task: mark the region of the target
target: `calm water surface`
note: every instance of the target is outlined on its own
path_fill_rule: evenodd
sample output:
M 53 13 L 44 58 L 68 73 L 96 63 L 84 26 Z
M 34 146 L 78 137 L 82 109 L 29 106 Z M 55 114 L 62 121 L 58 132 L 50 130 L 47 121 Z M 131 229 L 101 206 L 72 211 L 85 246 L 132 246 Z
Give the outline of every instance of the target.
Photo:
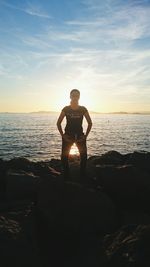
M 52 158 L 60 158 L 61 148 L 61 137 L 56 126 L 56 122 L 59 114 L 48 115 L 32 114 L 0 114 L 0 158 L 5 159 L 10 159 L 16 157 L 25 157 L 34 161 L 41 160 L 49 160 Z M 150 115 L 132 115 L 130 114 L 126 115 L 114 114 L 116 115 L 108 114 L 98 114 L 100 115 L 91 114 L 93 122 L 93 126 L 87 140 L 88 152 L 88 156 L 101 154 L 111 150 L 115 150 L 124 154 L 130 152 L 143 150 L 146 151 L 150 151 Z M 86 129 L 86 121 L 83 122 L 84 130 Z M 65 125 L 65 119 L 63 122 L 63 128 Z

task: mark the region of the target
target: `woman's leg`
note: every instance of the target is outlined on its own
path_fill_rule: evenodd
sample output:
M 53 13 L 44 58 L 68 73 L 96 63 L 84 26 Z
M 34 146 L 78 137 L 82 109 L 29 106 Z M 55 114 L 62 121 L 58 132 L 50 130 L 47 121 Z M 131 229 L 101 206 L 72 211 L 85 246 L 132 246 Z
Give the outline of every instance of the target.
M 80 174 L 81 176 L 85 176 L 86 174 L 86 170 L 87 156 L 87 152 L 86 139 L 81 140 L 83 141 L 79 141 L 77 140 L 76 144 L 78 148 L 80 155 Z
M 61 160 L 63 173 L 64 177 L 67 177 L 65 178 L 69 177 L 69 164 L 68 159 L 70 150 L 73 143 L 71 142 L 67 142 L 66 140 L 62 139 L 62 145 Z

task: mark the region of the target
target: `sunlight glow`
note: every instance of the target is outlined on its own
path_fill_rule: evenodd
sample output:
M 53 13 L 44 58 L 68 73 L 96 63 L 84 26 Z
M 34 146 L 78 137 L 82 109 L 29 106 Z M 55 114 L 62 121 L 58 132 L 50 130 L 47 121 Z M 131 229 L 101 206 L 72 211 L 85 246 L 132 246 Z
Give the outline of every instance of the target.
M 74 143 L 71 148 L 70 151 L 70 153 L 68 154 L 73 155 L 78 155 L 79 153 L 77 146 L 74 144 L 76 143 Z
M 79 87 L 75 86 L 69 87 L 69 85 L 67 89 L 62 89 L 61 93 L 58 98 L 58 93 L 56 98 L 53 97 L 54 100 L 53 105 L 55 105 L 53 110 L 60 111 L 60 108 L 62 108 L 67 105 L 70 105 L 70 91 L 75 88 L 79 90 L 80 92 L 80 94 L 79 105 L 84 106 L 88 108 L 88 110 L 95 110 L 97 105 L 96 104 L 97 99 L 94 101 L 96 97 L 91 93 L 93 92 L 88 91 L 85 85 L 85 89 L 82 89 L 82 87 L 78 86 Z
M 60 112 L 63 107 L 70 104 L 70 91 L 75 88 L 80 90 L 81 95 L 79 105 L 84 106 L 90 111 L 105 113 L 103 112 L 150 112 L 149 76 L 150 62 L 149 34 L 150 22 L 150 0 L 132 0 L 128 1 L 118 0 L 108 0 L 104 1 L 92 0 L 82 0 L 74 1 L 62 0 L 54 1 L 26 0 L 22 1 L 16 0 L 0 0 L 0 7 L 1 29 L 0 34 L 1 43 L 0 68 L 0 112 L 26 112 L 55 111 Z

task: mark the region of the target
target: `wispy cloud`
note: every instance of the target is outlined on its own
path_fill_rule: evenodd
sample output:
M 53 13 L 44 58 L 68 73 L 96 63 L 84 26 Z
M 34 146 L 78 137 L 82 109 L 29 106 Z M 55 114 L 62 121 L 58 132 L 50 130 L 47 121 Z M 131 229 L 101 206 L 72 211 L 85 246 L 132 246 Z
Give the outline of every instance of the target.
M 99 101 L 99 95 L 105 100 L 107 106 L 107 100 L 117 103 L 121 103 L 128 102 L 133 103 L 135 98 L 138 103 L 145 97 L 148 103 L 150 96 L 149 88 L 150 66 L 150 47 L 144 48 L 139 46 L 139 41 L 145 42 L 145 38 L 150 38 L 150 5 L 146 5 L 146 1 L 144 1 L 145 5 L 142 5 L 142 1 L 130 1 L 108 0 L 104 1 L 94 0 L 85 0 L 85 6 L 87 11 L 87 16 L 69 16 L 60 23 L 50 25 L 42 24 L 42 30 L 34 32 L 21 30 L 13 33 L 18 47 L 11 48 L 6 44 L 5 49 L 5 53 L 2 52 L 1 62 L 3 67 L 0 67 L 0 74 L 10 78 L 16 76 L 16 80 L 23 76 L 22 82 L 23 86 L 28 88 L 27 93 L 31 86 L 28 85 L 32 83 L 32 90 L 36 87 L 40 95 L 40 90 L 45 90 L 46 93 L 52 89 L 54 94 L 58 88 L 65 88 L 78 87 L 85 91 L 87 91 Z M 49 17 L 40 7 L 36 7 L 29 3 L 24 7 L 18 7 L 5 3 L 9 8 L 19 10 L 33 16 Z M 120 5 L 121 1 L 124 4 Z
M 35 5 L 32 5 L 34 4 L 28 2 L 28 4 L 26 8 L 24 9 L 24 13 L 25 12 L 30 15 L 35 16 L 36 16 L 44 18 L 48 18 L 48 19 L 53 17 L 51 16 L 45 12 L 43 12 L 39 6 Z
M 117 7 L 118 6 L 112 8 L 112 1 L 106 1 L 105 6 L 109 10 L 109 14 L 103 15 L 102 10 L 102 6 L 100 1 L 94 1 L 94 4 L 91 0 L 86 2 L 86 5 L 93 7 L 90 12 L 91 14 L 87 22 L 87 19 L 67 21 L 66 24 L 78 27 L 79 31 L 83 31 L 83 40 L 87 39 L 88 35 L 84 36 L 84 33 L 89 32 L 89 39 L 96 40 L 96 41 L 101 40 L 101 42 L 107 41 L 107 42 L 111 40 L 115 42 L 119 45 L 119 42 L 122 46 L 122 41 L 133 41 L 140 38 L 144 36 L 150 36 L 149 27 L 150 29 L 150 19 L 149 21 L 150 13 L 150 6 L 133 6 L 133 4 L 125 5 Z M 113 1 L 115 3 L 119 1 Z
M 6 75 L 7 72 L 6 71 L 5 67 L 1 64 L 0 65 L 0 76 Z
M 23 12 L 29 15 L 34 16 L 40 17 L 43 18 L 51 19 L 53 17 L 51 16 L 42 10 L 40 6 L 36 5 L 34 5 L 31 3 L 29 1 L 25 7 L 17 6 L 3 1 L 0 3 L 7 7 L 11 9 L 18 10 Z

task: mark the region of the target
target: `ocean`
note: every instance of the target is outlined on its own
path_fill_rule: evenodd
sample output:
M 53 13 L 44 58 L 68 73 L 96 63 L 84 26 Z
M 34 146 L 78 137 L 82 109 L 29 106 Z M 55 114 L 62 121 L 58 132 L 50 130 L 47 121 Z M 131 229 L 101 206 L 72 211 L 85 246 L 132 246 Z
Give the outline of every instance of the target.
M 25 157 L 34 161 L 49 160 L 53 158 L 60 159 L 61 147 L 61 137 L 56 126 L 56 122 L 59 114 L 50 114 L 28 113 L 24 114 L 22 113 L 0 113 L 0 158 L 7 160 L 16 157 Z M 123 154 L 129 153 L 135 151 L 146 151 L 150 152 L 150 115 L 132 114 L 91 114 L 93 125 L 92 129 L 87 139 L 88 156 L 99 155 L 111 150 L 117 151 Z M 70 153 L 77 153 L 77 149 L 73 147 Z M 84 132 L 87 125 L 84 118 L 83 124 Z M 64 119 L 62 126 L 65 127 L 65 121 Z

